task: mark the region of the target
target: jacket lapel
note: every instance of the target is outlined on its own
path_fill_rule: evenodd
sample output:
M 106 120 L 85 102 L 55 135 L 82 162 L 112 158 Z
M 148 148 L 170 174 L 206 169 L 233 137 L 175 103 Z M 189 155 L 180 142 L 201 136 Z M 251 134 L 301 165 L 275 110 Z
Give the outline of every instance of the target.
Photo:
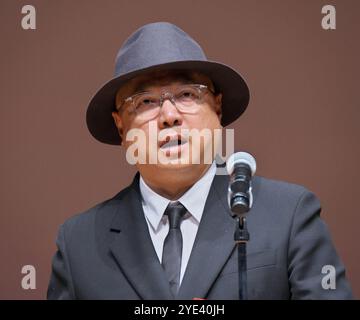
M 217 174 L 214 178 L 206 203 L 193 248 L 181 286 L 177 298 L 182 299 L 205 298 L 210 288 L 216 279 L 222 268 L 235 248 L 234 236 L 235 220 L 230 216 L 227 200 L 228 176 L 218 176 Z
M 110 227 L 111 240 L 110 249 L 114 258 L 131 285 L 142 299 L 156 299 L 160 300 L 173 299 L 167 279 L 154 249 L 141 204 L 141 194 L 139 188 L 139 174 L 137 174 L 131 186 L 116 197 L 116 213 Z M 176 299 L 206 298 L 208 292 L 235 248 L 234 236 L 235 220 L 231 217 L 227 202 L 227 192 L 229 176 L 216 175 L 211 186 L 195 241 L 182 283 Z M 257 193 L 257 186 L 253 187 L 254 200 Z
M 111 226 L 110 231 L 114 238 L 110 246 L 111 251 L 120 268 L 134 289 L 142 299 L 173 299 L 168 281 L 166 279 L 165 274 L 154 249 L 145 219 L 141 203 L 141 196 L 139 188 L 139 174 L 137 174 L 127 193 L 123 196 L 119 195 L 118 208 Z

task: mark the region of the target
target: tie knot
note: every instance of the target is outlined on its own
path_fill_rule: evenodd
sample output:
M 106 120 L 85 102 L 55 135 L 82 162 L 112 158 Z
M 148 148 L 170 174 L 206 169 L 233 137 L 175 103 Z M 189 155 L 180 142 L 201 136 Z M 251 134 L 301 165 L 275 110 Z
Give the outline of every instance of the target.
M 176 202 L 170 202 L 167 208 L 166 209 L 164 214 L 168 216 L 170 229 L 178 229 L 180 228 L 180 224 L 183 217 L 186 213 L 187 211 L 185 207 L 178 201 Z

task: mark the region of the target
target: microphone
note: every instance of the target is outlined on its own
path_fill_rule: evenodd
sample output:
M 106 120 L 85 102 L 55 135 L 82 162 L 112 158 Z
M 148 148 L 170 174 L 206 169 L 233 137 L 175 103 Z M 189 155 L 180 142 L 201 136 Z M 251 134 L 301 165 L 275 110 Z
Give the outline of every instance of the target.
M 228 204 L 234 218 L 236 216 L 240 217 L 244 215 L 251 208 L 252 204 L 251 180 L 256 171 L 256 162 L 254 158 L 251 154 L 244 152 L 238 152 L 233 154 L 228 158 L 227 163 L 227 170 L 230 177 L 229 185 L 228 190 Z

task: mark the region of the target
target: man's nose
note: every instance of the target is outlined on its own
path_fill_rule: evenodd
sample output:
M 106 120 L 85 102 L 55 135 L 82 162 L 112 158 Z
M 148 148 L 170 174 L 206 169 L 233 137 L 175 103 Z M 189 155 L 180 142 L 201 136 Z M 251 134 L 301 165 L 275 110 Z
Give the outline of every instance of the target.
M 173 102 L 169 99 L 165 99 L 160 110 L 159 120 L 159 124 L 160 128 L 167 128 L 179 125 L 183 124 L 182 123 L 182 116 L 180 112 L 178 110 Z

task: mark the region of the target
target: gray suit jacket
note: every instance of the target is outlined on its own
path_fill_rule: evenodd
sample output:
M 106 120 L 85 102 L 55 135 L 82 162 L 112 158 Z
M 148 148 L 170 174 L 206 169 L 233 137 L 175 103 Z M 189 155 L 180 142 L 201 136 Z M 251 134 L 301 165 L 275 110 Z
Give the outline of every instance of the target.
M 85 212 L 70 218 L 60 228 L 57 240 L 58 250 L 53 258 L 51 278 L 48 289 L 48 299 L 172 299 L 170 288 L 151 241 L 141 204 L 141 197 L 139 189 L 139 174 L 137 174 L 132 184 L 112 198 L 99 204 Z M 248 299 L 352 299 L 351 289 L 345 275 L 345 270 L 334 248 L 327 227 L 320 218 L 320 203 L 314 194 L 300 186 L 272 180 L 256 176 L 253 180 L 253 205 L 248 215 L 248 226 L 250 237 L 247 247 L 248 279 Z M 235 221 L 230 216 L 227 201 L 228 176 L 215 176 L 206 203 L 204 212 L 177 299 L 205 298 L 210 299 L 238 299 L 237 251 L 233 240 Z M 336 289 L 323 289 L 322 280 L 325 275 L 321 272 L 324 265 L 333 265 L 336 271 Z

